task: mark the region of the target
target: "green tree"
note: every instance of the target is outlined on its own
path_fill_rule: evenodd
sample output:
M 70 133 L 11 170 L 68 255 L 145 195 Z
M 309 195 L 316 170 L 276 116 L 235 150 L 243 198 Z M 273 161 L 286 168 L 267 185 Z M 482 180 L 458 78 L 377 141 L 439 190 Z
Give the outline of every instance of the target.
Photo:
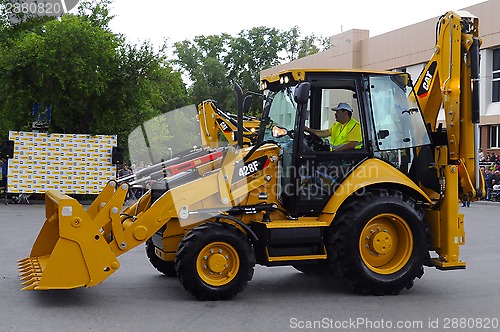
M 35 18 L 18 24 L 11 24 L 3 18 L 0 33 L 0 70 L 4 75 L 0 83 L 1 137 L 6 138 L 8 130 L 30 130 L 32 120 L 31 111 L 35 102 L 52 106 L 52 121 L 49 130 L 53 132 L 103 134 L 118 134 L 119 144 L 125 146 L 128 134 L 141 123 L 159 114 L 184 105 L 188 102 L 187 92 L 180 73 L 173 70 L 165 55 L 165 50 L 155 51 L 149 43 L 134 45 L 127 44 L 123 36 L 115 34 L 107 27 L 110 19 L 108 7 L 110 0 L 82 2 L 77 15 L 65 15 L 60 19 Z
M 329 47 L 329 39 L 315 36 L 314 34 L 306 36 L 301 39 L 300 36 L 300 29 L 296 26 L 287 31 L 283 32 L 281 36 L 284 44 L 285 53 L 284 60 L 288 62 L 307 56 L 314 54 Z
M 237 82 L 247 91 L 259 92 L 259 88 L 260 70 L 278 65 L 283 61 L 280 54 L 284 49 L 285 45 L 282 33 L 278 29 L 263 27 L 256 27 L 249 30 L 244 30 L 239 33 L 238 36 L 233 38 L 231 42 L 231 48 L 226 59 L 226 65 L 228 69 L 228 75 L 232 81 Z M 258 113 L 262 104 L 261 100 L 254 98 L 250 111 L 254 114 Z
M 174 61 L 188 77 L 190 84 L 188 91 L 190 96 L 195 104 L 207 99 L 214 99 L 221 108 L 227 111 L 235 110 L 235 95 L 232 84 L 237 82 L 247 91 L 257 92 L 260 75 L 260 71 L 301 57 L 316 53 L 325 48 L 325 40 L 313 35 L 302 38 L 298 27 L 294 27 L 288 31 L 281 31 L 275 28 L 261 27 L 256 27 L 248 30 L 243 30 L 235 37 L 226 34 L 207 36 L 198 36 L 191 40 L 185 40 L 174 44 Z M 256 99 L 252 104 L 252 113 L 259 113 L 261 106 L 261 101 Z
M 226 58 L 231 37 L 225 33 L 219 36 L 214 35 L 210 36 L 196 36 L 193 41 L 187 40 L 175 43 L 173 52 L 176 57 L 175 62 L 187 75 L 188 79 L 192 82 L 188 90 L 193 103 L 198 103 L 204 100 L 211 99 L 218 101 L 223 109 L 230 106 L 227 102 L 227 96 L 232 94 L 231 82 L 227 75 Z

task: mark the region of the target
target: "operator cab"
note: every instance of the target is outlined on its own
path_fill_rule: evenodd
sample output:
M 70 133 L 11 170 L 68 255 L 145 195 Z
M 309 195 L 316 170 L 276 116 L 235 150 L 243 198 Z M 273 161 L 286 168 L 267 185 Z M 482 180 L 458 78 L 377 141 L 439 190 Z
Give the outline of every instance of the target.
M 281 147 L 279 197 L 285 207 L 295 215 L 312 215 L 320 213 L 328 201 L 351 171 L 369 157 L 379 158 L 408 174 L 414 154 L 413 148 L 430 144 L 430 140 L 420 111 L 416 102 L 406 74 L 335 71 L 319 71 L 309 72 L 291 71 L 279 74 L 279 80 L 275 77 L 264 79 L 262 83 L 267 97 L 263 115 L 268 117 Z M 347 103 L 352 109 L 351 117 L 356 125 L 341 124 L 335 107 L 341 103 Z M 339 151 L 333 143 L 335 139 L 334 135 L 344 135 L 346 139 L 357 140 L 355 147 L 347 150 Z M 296 94 L 301 87 L 300 81 L 308 83 L 309 97 L 304 104 L 297 103 Z M 304 131 L 306 127 L 320 131 L 328 137 L 323 137 Z M 355 129 L 361 132 L 356 135 L 348 135 Z M 338 130 L 331 130 L 333 125 L 338 126 Z M 366 174 L 368 178 L 377 174 Z

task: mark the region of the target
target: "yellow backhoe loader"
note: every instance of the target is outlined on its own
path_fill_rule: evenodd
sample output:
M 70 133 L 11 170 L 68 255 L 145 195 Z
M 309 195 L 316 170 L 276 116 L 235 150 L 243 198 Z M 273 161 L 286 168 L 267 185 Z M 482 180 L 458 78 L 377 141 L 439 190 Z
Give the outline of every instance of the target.
M 166 275 L 177 276 L 185 289 L 201 300 L 229 299 L 244 289 L 252 278 L 255 264 L 270 266 L 290 265 L 307 274 L 335 275 L 346 281 L 353 290 L 365 294 L 396 294 L 422 276 L 426 265 L 443 270 L 464 269 L 466 263 L 459 258 L 459 248 L 465 241 L 464 221 L 458 206 L 458 200 L 477 200 L 484 195 L 484 183 L 477 165 L 478 84 L 479 52 L 478 19 L 467 13 L 448 12 L 439 19 L 434 55 L 414 86 L 406 73 L 355 70 L 305 69 L 288 70 L 260 80 L 265 99 L 262 116 L 251 139 L 243 128 L 245 103 L 239 97 L 235 145 L 215 148 L 205 141 L 207 153 L 218 155 L 196 162 L 191 160 L 189 171 L 178 173 L 160 193 L 149 190 L 131 206 L 123 207 L 129 184 L 111 181 L 86 210 L 74 199 L 57 191 L 46 192 L 46 220 L 29 256 L 19 263 L 25 290 L 65 289 L 98 285 L 120 267 L 118 256 L 146 242 L 146 252 L 153 266 Z M 355 125 L 359 131 L 355 148 L 343 150 L 311 132 L 330 130 L 336 121 L 331 109 L 347 113 L 356 124 L 339 130 L 348 140 Z M 444 125 L 439 125 L 436 118 L 442 105 L 446 116 Z M 341 110 L 338 103 L 349 104 L 350 111 Z M 199 110 L 199 120 L 208 118 Z

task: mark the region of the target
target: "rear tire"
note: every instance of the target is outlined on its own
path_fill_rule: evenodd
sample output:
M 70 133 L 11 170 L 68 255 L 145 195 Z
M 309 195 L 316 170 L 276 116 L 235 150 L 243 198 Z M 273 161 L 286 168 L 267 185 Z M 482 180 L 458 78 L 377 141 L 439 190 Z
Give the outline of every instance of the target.
M 156 255 L 155 251 L 155 247 L 152 240 L 150 239 L 146 241 L 146 253 L 149 260 L 153 267 L 166 276 L 171 277 L 176 277 L 175 262 L 173 261 L 165 261 Z
M 428 254 L 428 244 L 423 212 L 416 204 L 415 200 L 396 190 L 372 189 L 362 196 L 358 196 L 349 203 L 337 214 L 337 218 L 327 232 L 327 243 L 328 259 L 339 277 L 347 282 L 352 289 L 363 294 L 373 294 L 377 295 L 392 294 L 397 294 L 404 288 L 411 289 L 415 278 L 420 278 L 423 274 L 423 266 Z
M 237 228 L 225 223 L 217 222 L 209 222 L 192 229 L 186 237 L 180 243 L 176 259 L 176 269 L 180 282 L 186 290 L 200 300 L 225 300 L 233 297 L 244 290 L 254 273 L 255 257 L 252 247 L 247 237 Z

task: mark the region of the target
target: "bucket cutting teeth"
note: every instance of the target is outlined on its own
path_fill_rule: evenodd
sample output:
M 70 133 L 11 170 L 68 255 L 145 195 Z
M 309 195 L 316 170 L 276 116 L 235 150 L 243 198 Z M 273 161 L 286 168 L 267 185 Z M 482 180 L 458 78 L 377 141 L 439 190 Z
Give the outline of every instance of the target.
M 42 273 L 42 269 L 39 263 L 37 258 L 32 258 L 28 257 L 18 261 L 18 269 L 20 273 L 19 276 L 21 281 L 23 281 L 20 286 L 27 286 L 22 288 L 22 290 L 31 290 L 35 289 L 38 285 L 40 281 Z
M 40 279 L 42 274 L 40 271 L 40 273 L 34 272 L 29 272 L 31 273 L 26 273 L 24 276 L 20 277 L 20 280 L 23 281 L 29 280 L 36 277 L 36 278 Z
M 24 264 L 26 265 L 18 266 L 18 270 L 21 272 L 24 272 L 29 271 L 33 269 L 41 270 L 40 266 L 39 265 L 31 264 Z
M 33 274 L 35 272 L 40 272 L 41 274 L 42 270 L 36 269 L 32 269 L 34 270 L 24 270 L 19 272 L 23 272 L 19 274 L 19 277 L 21 277 L 21 281 L 23 277 Z

